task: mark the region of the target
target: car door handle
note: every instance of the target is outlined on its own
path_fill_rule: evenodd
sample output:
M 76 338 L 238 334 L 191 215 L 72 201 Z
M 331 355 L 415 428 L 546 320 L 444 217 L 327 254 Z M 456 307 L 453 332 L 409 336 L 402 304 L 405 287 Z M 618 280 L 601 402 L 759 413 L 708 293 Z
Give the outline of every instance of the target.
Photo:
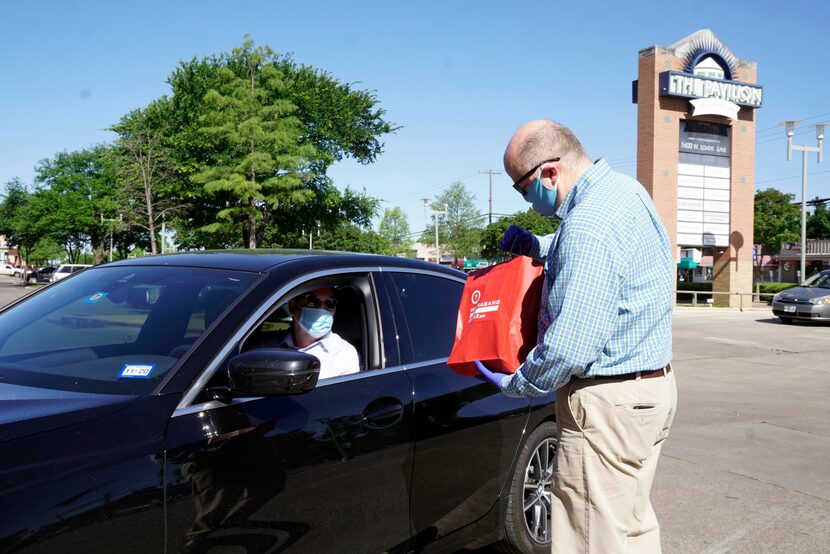
M 390 426 L 396 424 L 401 418 L 403 414 L 403 405 L 398 399 L 390 398 L 386 398 L 377 400 L 369 404 L 363 413 L 363 423 L 369 427 L 378 429 Z

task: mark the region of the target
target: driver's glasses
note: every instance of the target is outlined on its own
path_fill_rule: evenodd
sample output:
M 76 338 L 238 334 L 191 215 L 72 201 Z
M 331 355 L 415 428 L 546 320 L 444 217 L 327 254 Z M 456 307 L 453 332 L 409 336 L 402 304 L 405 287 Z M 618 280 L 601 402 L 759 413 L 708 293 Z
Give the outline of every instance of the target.
M 560 161 L 560 157 L 555 157 L 543 161 L 536 165 L 527 172 L 521 177 L 514 182 L 512 186 L 518 192 L 524 197 L 527 193 L 527 186 L 522 187 L 521 184 L 526 180 L 534 173 L 538 170 L 540 166 L 546 163 L 555 162 Z
M 334 310 L 337 305 L 337 299 L 332 297 L 321 298 L 315 295 L 311 294 L 307 294 L 304 299 L 307 307 L 313 308 L 320 308 L 322 304 L 326 309 L 330 310 Z

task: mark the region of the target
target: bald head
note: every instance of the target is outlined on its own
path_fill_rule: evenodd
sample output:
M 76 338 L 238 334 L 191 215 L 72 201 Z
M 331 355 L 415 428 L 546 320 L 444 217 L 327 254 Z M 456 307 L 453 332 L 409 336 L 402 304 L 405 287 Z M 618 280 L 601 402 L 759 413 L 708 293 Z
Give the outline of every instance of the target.
M 582 145 L 570 129 L 551 120 L 534 120 L 521 125 L 510 140 L 504 154 L 504 166 L 506 171 L 514 180 L 536 165 L 550 158 L 559 157 L 563 166 L 568 167 L 574 167 L 590 161 Z

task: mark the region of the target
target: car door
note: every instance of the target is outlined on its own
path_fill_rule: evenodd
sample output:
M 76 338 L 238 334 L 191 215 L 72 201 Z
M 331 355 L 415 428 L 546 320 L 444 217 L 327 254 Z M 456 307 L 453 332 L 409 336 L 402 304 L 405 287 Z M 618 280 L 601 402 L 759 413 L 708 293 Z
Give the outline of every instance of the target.
M 415 466 L 412 483 L 411 506 L 412 519 L 417 546 L 443 536 L 484 516 L 497 501 L 517 451 L 529 412 L 530 400 L 505 397 L 496 386 L 482 378 L 457 375 L 446 363 L 454 341 L 458 309 L 463 288 L 463 276 L 456 277 L 445 274 L 394 268 L 383 272 L 384 281 L 390 297 L 398 332 L 401 358 L 414 387 Z
M 379 335 L 364 341 L 365 369 L 358 373 L 319 381 L 313 391 L 297 395 L 239 399 L 232 402 L 206 401 L 178 409 L 170 421 L 167 437 L 167 453 L 168 551 L 251 552 L 373 552 L 401 550 L 410 537 L 408 505 L 413 453 L 411 383 L 397 359 L 396 348 L 383 353 L 375 351 L 385 343 Z M 370 275 L 347 275 L 361 284 L 364 333 L 382 334 L 392 323 L 381 319 Z M 256 314 L 230 341 L 236 341 L 256 325 Z M 272 298 L 274 307 L 286 300 L 284 292 L 279 292 Z M 286 286 L 286 290 L 304 284 L 299 280 Z M 313 274 L 302 278 L 307 282 L 315 278 Z

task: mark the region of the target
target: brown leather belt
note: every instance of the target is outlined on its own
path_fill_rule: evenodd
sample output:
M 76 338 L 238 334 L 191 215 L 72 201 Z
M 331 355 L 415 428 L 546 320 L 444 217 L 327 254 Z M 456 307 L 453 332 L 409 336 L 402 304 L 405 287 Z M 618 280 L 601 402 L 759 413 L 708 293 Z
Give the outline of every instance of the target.
M 662 377 L 668 375 L 672 370 L 671 364 L 669 364 L 663 368 L 658 369 L 653 371 L 639 372 L 633 373 L 623 377 L 633 379 L 638 377 L 642 379 Z
M 601 380 L 632 380 L 638 378 L 638 377 L 642 379 L 655 378 L 666 376 L 672 371 L 672 367 L 670 363 L 667 366 L 653 371 L 643 371 L 625 374 L 616 375 L 591 376 L 584 379 Z

